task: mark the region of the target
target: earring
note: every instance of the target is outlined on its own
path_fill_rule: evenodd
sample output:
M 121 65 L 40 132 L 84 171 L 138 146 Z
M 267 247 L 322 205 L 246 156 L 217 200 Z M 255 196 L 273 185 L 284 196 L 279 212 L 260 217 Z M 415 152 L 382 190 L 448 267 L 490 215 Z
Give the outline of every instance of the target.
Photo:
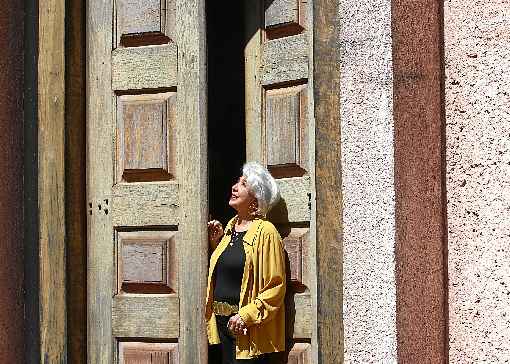
M 256 203 L 252 203 L 250 206 L 251 213 L 254 215 L 258 215 L 257 214 L 258 207 Z

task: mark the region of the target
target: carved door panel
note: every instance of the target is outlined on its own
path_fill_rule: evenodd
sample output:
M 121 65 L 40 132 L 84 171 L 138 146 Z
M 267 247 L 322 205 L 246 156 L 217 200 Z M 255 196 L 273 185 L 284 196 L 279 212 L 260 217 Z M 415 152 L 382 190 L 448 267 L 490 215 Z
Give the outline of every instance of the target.
M 312 208 L 314 161 L 314 133 L 312 67 L 312 2 L 304 0 L 261 0 L 251 2 L 247 7 L 246 15 L 247 45 L 245 50 L 246 90 L 246 110 L 247 160 L 261 160 L 278 181 L 283 200 L 271 212 L 269 218 L 279 229 L 284 241 L 289 267 L 288 278 L 289 282 L 286 302 L 287 318 L 288 353 L 280 362 L 305 364 L 312 363 L 312 342 L 314 334 L 313 296 L 315 292 L 315 276 L 314 237 L 310 228 L 314 222 Z
M 207 355 L 203 308 L 207 271 L 207 165 L 205 108 L 206 102 L 204 0 L 89 0 L 87 15 L 87 165 L 88 227 L 88 363 L 130 363 L 205 364 Z

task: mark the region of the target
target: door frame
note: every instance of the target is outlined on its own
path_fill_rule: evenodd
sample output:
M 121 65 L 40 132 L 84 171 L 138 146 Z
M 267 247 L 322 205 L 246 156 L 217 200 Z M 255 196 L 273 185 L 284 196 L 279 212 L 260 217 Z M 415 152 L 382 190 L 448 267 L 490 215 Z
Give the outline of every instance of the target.
M 340 136 L 341 131 L 340 116 L 340 50 L 337 43 L 340 36 L 339 5 L 338 1 L 313 0 L 313 75 L 315 134 L 315 170 L 316 256 L 317 291 L 316 314 L 318 363 L 323 364 L 330 363 L 334 364 L 343 362 L 344 350 L 343 305 L 343 235 L 342 212 L 342 172 Z
M 38 25 L 35 30 L 37 67 L 36 86 L 38 96 L 35 117 L 39 137 L 35 141 L 34 149 L 38 152 L 36 202 L 37 228 L 32 230 L 37 267 L 38 293 L 27 297 L 27 305 L 35 308 L 33 317 L 39 324 L 32 325 L 37 332 L 26 346 L 39 348 L 38 353 L 29 357 L 40 362 L 49 359 L 64 363 L 68 355 L 68 313 L 72 315 L 66 288 L 70 276 L 66 276 L 66 248 L 69 244 L 70 220 L 75 218 L 69 212 L 87 213 L 81 198 L 69 199 L 69 181 L 65 174 L 72 153 L 66 147 L 66 138 L 79 137 L 80 129 L 74 128 L 70 120 L 80 120 L 72 112 L 74 106 L 80 103 L 79 86 L 73 91 L 65 85 L 73 66 L 69 63 L 73 50 L 66 47 L 66 38 L 72 42 L 83 38 L 85 25 L 76 18 L 84 15 L 74 8 L 75 1 L 55 0 L 31 1 L 39 7 L 34 19 Z M 316 177 L 315 199 L 316 203 L 316 253 L 317 289 L 316 316 L 318 351 L 318 363 L 343 363 L 342 288 L 342 213 L 340 134 L 340 54 L 336 44 L 340 31 L 338 16 L 339 4 L 324 0 L 314 0 L 313 8 L 314 28 L 313 40 L 314 60 L 314 112 L 316 127 L 315 137 L 316 153 L 315 163 Z M 75 145 L 74 156 L 81 154 L 84 158 L 86 145 Z M 83 82 L 79 77 L 70 82 Z M 83 52 L 82 61 L 87 58 Z

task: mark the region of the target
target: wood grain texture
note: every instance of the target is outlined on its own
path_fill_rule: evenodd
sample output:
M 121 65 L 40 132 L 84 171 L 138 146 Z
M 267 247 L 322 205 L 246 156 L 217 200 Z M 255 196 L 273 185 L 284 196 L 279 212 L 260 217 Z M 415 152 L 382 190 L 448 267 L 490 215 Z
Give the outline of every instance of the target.
M 309 48 L 308 35 L 305 33 L 302 34 L 271 40 L 264 42 L 263 50 L 262 69 L 262 85 L 269 85 L 298 80 L 304 79 L 308 78 L 309 70 L 309 64 L 308 60 L 309 54 Z
M 123 130 L 123 136 L 119 139 L 124 141 L 124 148 L 121 149 L 124 155 L 124 171 L 129 170 L 136 170 L 159 169 L 164 171 L 168 169 L 166 161 L 167 157 L 166 144 L 167 139 L 166 110 L 164 102 L 134 103 L 125 103 L 122 108 L 121 112 L 124 126 Z
M 185 249 L 181 250 L 179 266 L 181 272 L 186 272 L 186 279 L 181 279 L 179 285 L 180 309 L 180 319 L 184 324 L 180 328 L 179 338 L 180 362 L 184 364 L 207 364 L 207 346 L 204 304 L 207 279 L 208 246 L 207 227 L 208 215 L 207 128 L 207 98 L 205 0 L 177 0 L 176 26 L 177 42 L 179 46 L 179 66 L 177 104 L 178 135 L 180 140 L 178 152 L 179 162 L 181 216 L 179 221 L 180 243 Z
M 41 360 L 46 362 L 63 363 L 66 359 L 66 313 L 66 289 L 65 285 L 66 273 L 65 253 L 66 249 L 65 216 L 65 168 L 64 164 L 65 144 L 65 55 L 64 41 L 65 27 L 65 2 L 61 0 L 50 0 L 39 3 L 39 40 L 38 77 L 38 165 L 39 172 L 38 185 L 39 220 L 39 259 L 40 349 Z
M 310 233 L 309 228 L 305 227 L 297 228 L 299 227 L 290 227 L 290 231 L 287 236 L 283 237 L 283 243 L 289 259 L 290 269 L 290 275 L 286 278 L 291 285 L 295 285 L 298 289 L 306 288 L 311 289 L 311 279 L 310 270 L 311 266 L 310 261 Z
M 118 295 L 113 298 L 112 315 L 112 322 L 113 334 L 115 337 L 128 338 L 146 337 L 154 339 L 170 339 L 179 337 L 179 300 L 177 296 L 173 295 Z
M 130 0 L 117 0 L 115 5 L 116 15 L 114 27 L 115 31 L 116 46 L 136 46 L 167 43 L 175 38 L 175 0 L 150 0 L 146 1 Z
M 94 43 L 90 41 L 96 34 L 89 34 L 89 53 L 97 52 L 97 65 L 90 67 L 89 87 L 98 86 L 90 95 L 89 104 L 96 100 L 108 102 L 107 107 L 97 107 L 103 114 L 89 113 L 89 140 L 90 190 L 96 194 L 89 194 L 90 245 L 89 264 L 101 262 L 101 270 L 97 272 L 89 268 L 89 276 L 93 275 L 95 298 L 109 295 L 108 300 L 90 308 L 96 313 L 92 317 L 97 320 L 101 311 L 102 323 L 94 322 L 93 332 L 89 332 L 89 341 L 95 340 L 95 335 L 99 335 L 106 344 L 99 348 L 105 354 L 97 362 L 118 362 L 118 352 L 112 349 L 112 343 L 132 336 L 152 342 L 179 339 L 180 357 L 183 363 L 205 363 L 207 359 L 203 305 L 205 293 L 207 262 L 207 158 L 205 112 L 206 108 L 204 8 L 203 2 L 181 1 L 176 6 L 178 56 L 176 44 L 112 49 L 111 39 L 106 39 L 107 30 L 99 29 L 100 40 Z M 183 177 L 179 182 L 123 182 L 115 184 L 113 163 L 119 140 L 124 141 L 122 175 L 125 180 L 125 170 L 139 171 L 169 168 L 170 161 L 161 161 L 161 150 L 169 151 L 167 144 L 172 141 L 179 156 L 176 174 Z M 178 244 L 187 247 L 179 251 L 178 265 L 168 269 L 169 251 L 158 253 L 151 248 L 149 242 L 163 245 L 165 231 L 178 229 L 180 235 L 186 237 Z M 177 272 L 186 272 L 186 284 L 179 282 L 178 295 L 154 295 L 150 287 L 154 282 L 163 285 L 172 280 L 170 275 L 177 276 Z M 115 259 L 112 247 L 113 229 L 119 232 L 120 242 L 132 242 L 129 248 L 117 251 Z M 144 294 L 115 294 L 120 288 L 133 284 Z M 174 110 L 167 104 L 176 102 L 176 128 L 161 124 L 174 119 Z M 111 11 L 100 22 L 111 26 L 113 19 Z M 159 137 L 160 149 L 145 153 Z M 103 79 L 113 81 L 94 85 L 108 72 L 112 72 Z M 114 134 L 120 120 L 122 124 L 121 133 Z M 133 270 L 125 270 L 125 263 L 131 263 Z M 170 138 L 169 129 L 175 130 L 175 137 Z M 132 109 L 125 113 L 126 100 Z M 121 106 L 122 112 L 117 113 L 116 103 Z M 181 65 L 177 75 L 177 56 Z M 175 85 L 180 85 L 175 98 Z M 139 128 L 152 128 L 142 132 Z M 141 227 L 150 227 L 140 232 Z M 92 12 L 90 16 L 100 16 Z M 152 264 L 152 268 L 143 267 Z
M 245 114 L 246 136 L 246 152 L 247 160 L 263 162 L 262 133 L 262 102 L 261 79 L 260 68 L 262 64 L 262 32 L 261 28 L 263 11 L 262 6 L 262 1 L 254 1 L 250 5 L 245 7 L 245 40 L 246 44 L 245 49 Z
M 314 234 L 305 231 L 314 218 L 311 213 L 313 203 L 311 186 L 313 169 L 309 164 L 314 161 L 314 152 L 312 136 L 313 113 L 308 112 L 313 104 L 311 76 L 311 52 L 310 32 L 303 32 L 305 25 L 311 25 L 311 20 L 306 17 L 310 3 L 277 0 L 264 2 L 265 9 L 248 8 L 245 15 L 246 23 L 256 27 L 265 28 L 262 39 L 253 36 L 253 29 L 248 27 L 249 47 L 245 53 L 246 85 L 246 128 L 247 160 L 260 160 L 277 179 L 282 199 L 270 212 L 268 218 L 284 230 L 298 229 L 292 234 L 287 234 L 289 266 L 289 283 L 286 301 L 286 317 L 287 337 L 313 342 L 316 333 L 315 314 L 312 304 L 315 292 L 315 256 L 310 252 L 314 250 Z M 277 357 L 275 363 L 293 362 L 310 359 L 297 356 Z M 265 20 L 260 18 L 260 10 L 265 11 Z M 305 7 L 303 12 L 299 12 L 301 4 Z
M 308 38 L 308 55 L 309 73 L 307 81 L 308 141 L 309 158 L 308 165 L 310 180 L 310 202 L 309 204 L 311 216 L 308 235 L 309 241 L 309 263 L 307 271 L 309 275 L 308 286 L 311 298 L 312 311 L 311 314 L 312 325 L 311 348 L 310 359 L 311 363 L 318 363 L 318 348 L 317 337 L 318 333 L 317 326 L 317 309 L 318 305 L 317 296 L 316 246 L 316 183 L 315 162 L 316 156 L 315 152 L 316 140 L 315 128 L 314 99 L 314 52 L 313 47 L 314 41 L 313 26 L 314 22 L 313 11 L 313 1 L 307 1 L 306 6 L 306 16 L 303 23 L 305 28 L 310 31 L 306 31 Z
M 299 0 L 276 0 L 272 1 L 266 0 L 265 3 L 266 7 L 265 12 L 265 27 L 279 26 L 291 23 L 299 23 Z
M 295 294 L 293 298 L 294 303 L 292 307 L 287 308 L 287 310 L 296 310 L 290 317 L 293 322 L 293 338 L 307 339 L 311 338 L 314 325 L 313 326 L 312 305 L 310 294 L 305 293 L 303 294 Z
M 177 44 L 171 43 L 164 45 L 129 48 L 117 48 L 112 53 L 112 86 L 115 91 L 126 90 L 152 89 L 171 88 L 177 86 Z
M 146 0 L 142 1 L 134 0 L 117 0 L 115 3 L 116 7 L 117 23 L 117 31 L 120 36 L 143 33 L 156 32 L 164 33 L 165 21 L 164 11 L 165 7 L 161 4 L 163 0 Z
M 300 101 L 299 92 L 289 93 L 274 92 L 276 90 L 268 90 L 265 95 L 266 107 L 266 116 L 265 114 L 267 137 L 266 135 L 267 155 L 267 165 L 294 164 L 298 163 L 297 157 L 298 147 L 297 142 L 299 133 L 298 131 L 300 115 Z
M 308 135 L 309 123 L 307 92 L 307 84 L 266 90 L 264 97 L 265 103 L 265 123 L 264 127 L 265 133 L 265 146 L 264 151 L 268 167 L 270 171 L 275 178 L 301 176 L 308 171 L 309 150 L 308 146 L 309 142 Z
M 112 0 L 96 0 L 88 2 L 87 11 L 87 182 L 88 232 L 87 283 L 88 291 L 87 304 L 88 308 L 87 317 L 88 324 L 87 341 L 88 363 L 113 363 L 113 358 L 111 314 L 114 279 L 112 248 L 113 240 L 112 215 L 109 210 L 99 207 L 111 202 L 111 188 L 113 184 L 113 173 L 114 169 L 112 155 L 115 126 L 113 122 L 113 94 L 111 88 L 112 76 L 111 72 L 112 28 Z
M 117 234 L 117 251 L 116 256 L 118 277 L 117 282 L 117 293 L 121 292 L 140 293 L 176 293 L 178 289 L 178 260 L 176 236 L 177 231 L 119 231 Z
M 176 124 L 175 116 L 176 92 L 165 93 L 134 95 L 121 95 L 117 97 L 116 167 L 116 182 L 127 181 L 131 182 L 138 181 L 154 181 L 176 179 Z
M 178 343 L 160 343 L 138 342 L 119 342 L 119 364 L 143 364 L 147 363 L 154 364 L 179 364 Z
M 343 329 L 343 275 L 342 263 L 343 259 L 341 169 L 340 122 L 340 49 L 338 45 L 340 25 L 338 3 L 325 0 L 313 0 L 313 52 L 314 56 L 313 65 L 315 116 L 315 165 L 316 207 L 316 261 L 317 283 L 317 326 L 318 364 L 328 364 L 343 363 L 344 344 Z
M 310 221 L 311 216 L 310 211 L 310 179 L 308 176 L 302 177 L 277 179 L 277 181 L 281 196 L 281 200 L 269 213 L 269 219 L 275 223 L 300 222 L 305 222 Z
M 179 215 L 177 202 L 179 201 L 179 185 L 171 182 L 169 183 L 136 183 L 128 184 L 124 183 L 115 185 L 112 190 L 111 210 L 106 207 L 108 212 L 112 217 L 112 222 L 114 226 L 118 227 L 122 226 L 127 227 L 178 225 L 179 221 Z M 99 207 L 94 205 L 92 208 L 99 211 Z M 104 202 L 102 206 L 103 212 L 105 207 Z
M 312 336 L 313 327 L 312 314 L 312 301 L 309 293 L 288 293 L 286 303 L 286 312 L 285 314 L 286 318 L 287 332 L 291 334 L 290 337 L 297 339 L 305 339 L 309 340 Z
M 288 364 L 312 364 L 311 349 L 311 345 L 308 343 L 295 343 L 292 347 L 289 353 L 289 357 Z
M 168 258 L 167 248 L 168 246 L 165 240 L 145 241 L 147 240 L 140 241 L 136 240 L 132 241 L 125 241 L 128 239 L 124 239 L 121 243 L 119 256 L 122 266 L 119 266 L 119 280 L 121 287 L 130 284 L 136 285 L 149 284 L 162 285 L 167 286 L 169 281 L 167 275 Z
M 274 39 L 288 37 L 302 33 L 304 30 L 309 29 L 308 24 L 309 13 L 310 13 L 309 9 L 311 1 L 303 0 L 265 0 L 265 39 Z

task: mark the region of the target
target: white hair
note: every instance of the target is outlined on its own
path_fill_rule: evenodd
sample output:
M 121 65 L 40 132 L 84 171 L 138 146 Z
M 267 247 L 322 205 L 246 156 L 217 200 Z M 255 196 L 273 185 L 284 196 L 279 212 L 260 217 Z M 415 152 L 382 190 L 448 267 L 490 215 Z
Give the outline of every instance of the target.
M 246 179 L 249 190 L 251 191 L 257 200 L 258 204 L 258 209 L 257 214 L 265 216 L 274 205 L 279 201 L 280 197 L 278 186 L 276 182 L 267 169 L 257 162 L 248 162 L 243 165 L 242 171 L 243 175 Z

